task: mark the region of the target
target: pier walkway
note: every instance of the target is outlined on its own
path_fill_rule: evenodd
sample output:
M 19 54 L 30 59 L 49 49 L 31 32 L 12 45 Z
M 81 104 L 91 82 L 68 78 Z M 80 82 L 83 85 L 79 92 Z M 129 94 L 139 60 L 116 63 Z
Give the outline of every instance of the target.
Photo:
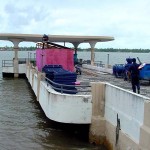
M 110 72 L 108 73 L 101 71 L 96 70 L 91 67 L 90 69 L 88 66 L 88 69 L 84 67 L 81 68 L 82 72 L 82 73 L 81 77 L 79 74 L 78 79 L 78 80 L 83 81 L 97 82 L 98 81 L 103 82 L 107 82 L 114 85 L 130 91 L 132 91 L 132 89 L 131 82 L 127 81 L 123 81 L 125 80 L 122 78 L 117 78 L 111 73 Z M 140 94 L 147 97 L 150 97 L 150 86 L 149 81 L 147 81 L 141 80 L 140 83 L 141 83 L 141 87 Z

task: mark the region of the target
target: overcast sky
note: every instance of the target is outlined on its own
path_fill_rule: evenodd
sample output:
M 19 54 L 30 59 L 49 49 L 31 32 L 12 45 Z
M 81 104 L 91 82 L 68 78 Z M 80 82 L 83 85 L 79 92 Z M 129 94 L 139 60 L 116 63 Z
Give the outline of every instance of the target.
M 13 33 L 36 34 L 41 34 L 64 35 L 75 35 L 98 36 L 113 36 L 116 41 L 100 43 L 96 44 L 97 48 L 136 48 L 150 48 L 150 0 L 16 0 L 0 0 L 0 33 Z M 91 47 L 87 44 L 80 44 L 79 47 Z M 0 41 L 0 47 L 3 43 L 3 41 Z

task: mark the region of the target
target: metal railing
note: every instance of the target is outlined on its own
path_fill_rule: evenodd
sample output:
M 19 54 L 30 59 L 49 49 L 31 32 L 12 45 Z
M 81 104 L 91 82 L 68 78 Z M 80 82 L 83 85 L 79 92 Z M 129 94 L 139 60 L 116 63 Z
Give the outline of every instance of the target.
M 13 67 L 14 66 L 13 61 L 14 60 L 2 60 L 2 67 Z
M 18 60 L 18 64 L 26 64 L 26 62 L 29 62 L 34 64 L 35 66 L 36 60 L 34 58 L 28 59 L 30 58 L 19 58 Z M 13 67 L 14 65 L 13 60 L 2 60 L 2 67 Z
M 105 67 L 105 63 L 104 65 L 102 61 L 95 61 L 94 64 L 95 66 L 100 67 Z
M 59 91 L 61 92 L 59 93 L 71 92 L 72 93 L 87 92 L 91 92 L 91 91 L 91 86 L 89 85 L 71 85 L 61 84 L 54 82 L 46 77 L 44 75 L 44 79 L 45 78 L 47 82 L 47 86 L 50 85 L 54 90 Z M 63 87 L 70 87 L 70 88 L 74 87 L 78 90 L 72 90 L 66 89 Z M 87 90 L 83 90 L 83 87 L 85 89 L 86 88 L 86 89 Z M 58 87 L 53 86 L 55 85 Z M 90 89 L 87 89 L 88 88 L 90 88 Z
M 54 90 L 59 91 L 60 91 L 60 93 L 70 92 L 71 93 L 81 93 L 85 92 L 90 93 L 91 91 L 91 86 L 89 85 L 71 85 L 61 84 L 54 82 L 48 78 L 44 76 L 43 76 L 47 82 L 47 86 L 50 85 Z M 2 67 L 13 67 L 14 65 L 13 60 L 2 60 Z M 26 58 L 22 58 L 18 60 L 19 62 L 19 64 L 23 64 L 27 62 L 25 61 L 29 60 Z M 71 88 L 73 88 L 74 86 L 75 90 L 72 90 Z M 70 87 L 70 89 L 68 89 L 64 88 L 66 87 L 68 88 Z

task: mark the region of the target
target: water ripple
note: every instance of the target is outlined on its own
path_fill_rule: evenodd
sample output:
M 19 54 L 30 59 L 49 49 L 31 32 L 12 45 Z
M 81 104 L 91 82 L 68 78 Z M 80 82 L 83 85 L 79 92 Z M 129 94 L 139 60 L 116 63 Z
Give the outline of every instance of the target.
M 83 135 L 83 128 L 81 134 L 78 133 L 81 132 L 77 129 L 72 129 L 75 127 L 69 127 L 62 124 L 55 123 L 46 118 L 37 101 L 35 96 L 32 91 L 29 85 L 25 79 L 11 79 L 0 79 L 0 136 L 0 140 L 1 150 L 76 150 L 80 150 L 85 149 L 83 150 L 93 149 L 97 150 L 102 148 L 90 145 L 86 139 Z

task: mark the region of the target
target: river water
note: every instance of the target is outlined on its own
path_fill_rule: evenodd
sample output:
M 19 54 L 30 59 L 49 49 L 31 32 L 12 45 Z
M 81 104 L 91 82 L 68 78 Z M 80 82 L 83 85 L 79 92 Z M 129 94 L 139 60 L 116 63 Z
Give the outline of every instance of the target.
M 3 78 L 0 74 L 0 150 L 103 150 L 103 148 L 89 143 L 88 140 L 88 131 L 89 125 L 68 125 L 54 122 L 47 119 L 41 108 L 39 104 L 36 100 L 36 98 L 31 88 L 26 79 Z M 11 52 L 4 52 L 6 53 L 1 53 L 0 57 L 1 61 L 3 59 L 7 60 L 14 56 L 9 54 Z M 27 53 L 26 55 L 21 55 L 26 58 L 28 55 Z
M 111 65 L 118 64 L 122 64 L 126 63 L 126 58 L 136 58 L 138 57 L 141 61 L 142 62 L 150 63 L 150 53 L 134 53 L 112 52 L 95 52 L 95 61 L 101 61 L 105 64 L 109 63 Z M 1 60 L 4 59 L 12 60 L 14 56 L 14 52 L 12 51 L 0 51 L 0 63 L 1 65 Z M 20 58 L 35 58 L 35 51 L 19 51 L 18 56 Z M 78 58 L 81 59 L 86 60 L 90 60 L 91 58 L 91 53 L 89 52 L 78 52 Z
M 53 122 L 47 119 L 37 101 L 35 96 L 30 87 L 26 79 L 15 79 L 3 78 L 0 74 L 0 150 L 101 150 L 104 148 L 88 143 L 88 125 L 77 125 L 79 126 L 71 125 L 67 125 Z M 143 61 L 149 61 L 149 54 L 137 54 L 133 53 L 129 54 L 109 53 L 109 63 L 115 64 L 116 63 L 124 63 L 124 59 L 127 57 L 139 57 Z M 8 60 L 14 57 L 14 53 L 9 51 L 7 52 L 2 51 L 4 52 L 0 52 L 0 63 L 2 59 Z M 108 60 L 108 53 L 96 53 L 95 57 L 97 61 L 103 61 L 105 64 Z M 34 52 L 19 52 L 19 57 L 21 58 L 34 57 Z M 90 59 L 90 52 L 83 52 L 78 53 L 78 58 L 82 58 L 82 59 L 86 60 Z
M 98 149 L 102 150 L 101 146 L 96 146 L 88 142 L 88 125 L 70 125 L 62 124 L 51 121 L 47 119 L 37 101 L 28 83 L 25 79 L 17 79 L 1 78 L 0 81 L 0 150 L 84 150 L 98 150 Z
M 137 56 L 139 58 L 142 63 L 150 63 L 150 53 L 133 53 L 117 52 L 95 52 L 95 61 L 101 61 L 105 64 L 107 64 L 107 63 L 113 66 L 115 64 L 125 64 L 126 62 L 126 58 L 136 58 L 137 60 Z M 89 52 L 78 52 L 78 58 L 81 59 L 86 60 L 90 60 L 91 58 L 90 54 L 91 56 L 91 53 Z M 138 63 L 139 63 L 138 59 L 137 62 Z

